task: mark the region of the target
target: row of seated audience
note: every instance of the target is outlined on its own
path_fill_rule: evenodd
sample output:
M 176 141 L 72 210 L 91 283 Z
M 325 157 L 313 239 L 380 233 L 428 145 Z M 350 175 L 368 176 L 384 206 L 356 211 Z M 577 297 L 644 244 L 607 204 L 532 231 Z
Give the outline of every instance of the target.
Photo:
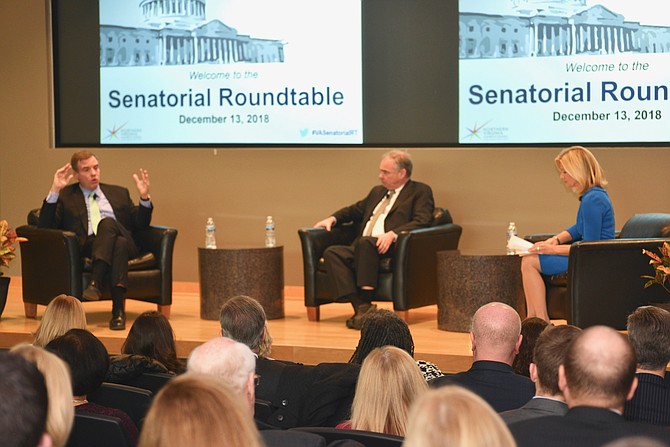
M 670 388 L 664 373 L 670 358 L 670 312 L 657 307 L 641 307 L 628 317 L 628 337 L 602 325 L 583 330 L 569 325 L 555 326 L 530 318 L 522 322 L 514 309 L 502 303 L 487 303 L 475 313 L 470 334 L 474 363 L 468 371 L 445 375 L 434 365 L 413 359 L 414 346 L 408 325 L 391 311 L 370 311 L 362 323 L 361 338 L 349 363 L 301 364 L 270 358 L 272 340 L 263 309 L 253 298 L 240 296 L 229 299 L 220 311 L 221 334 L 193 349 L 186 364 L 177 358 L 174 333 L 168 320 L 158 312 L 147 312 L 136 318 L 119 355 L 110 357 L 104 345 L 86 329 L 86 318 L 79 300 L 62 294 L 48 306 L 32 345 L 20 344 L 0 357 L 0 389 L 9 390 L 0 401 L 0 433 L 4 445 L 43 445 L 66 446 L 76 414 L 89 413 L 112 415 L 120 419 L 129 445 L 147 446 L 208 445 L 221 439 L 234 446 L 361 446 L 355 437 L 356 431 L 380 433 L 409 447 L 468 446 L 603 445 L 637 436 L 654 445 L 670 445 Z M 145 419 L 136 422 L 119 408 L 110 408 L 88 400 L 103 383 L 150 372 L 173 375 L 154 397 Z M 327 434 L 308 427 L 337 427 L 353 439 L 327 443 Z M 17 409 L 22 400 L 31 400 L 29 416 Z M 629 440 L 631 446 L 644 441 Z

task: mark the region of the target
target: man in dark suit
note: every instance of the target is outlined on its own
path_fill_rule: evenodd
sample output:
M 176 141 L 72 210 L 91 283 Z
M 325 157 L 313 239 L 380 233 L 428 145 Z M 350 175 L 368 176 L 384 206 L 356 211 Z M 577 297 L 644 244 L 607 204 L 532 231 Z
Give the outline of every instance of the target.
M 635 310 L 628 318 L 627 323 L 628 337 L 635 351 L 638 363 L 636 374 L 638 385 L 632 399 L 626 402 L 624 409 L 624 417 L 628 420 L 644 422 L 656 425 L 670 426 L 670 385 L 666 379 L 666 369 L 670 359 L 670 312 L 658 307 L 650 306 L 642 306 Z
M 601 446 L 622 438 L 637 436 L 655 439 L 662 445 L 670 446 L 670 432 L 659 427 L 636 422 L 626 421 L 622 415 L 625 401 L 633 396 L 637 383 L 635 375 L 636 362 L 635 353 L 625 336 L 606 326 L 593 326 L 583 331 L 570 345 L 563 364 L 559 368 L 559 385 L 566 399 L 569 409 L 565 416 L 549 416 L 512 423 L 509 427 L 519 447 L 542 445 L 548 447 L 557 446 Z
M 230 338 L 246 345 L 256 354 L 256 372 L 261 378 L 255 389 L 255 398 L 266 403 L 263 413 L 256 412 L 256 419 L 277 428 L 285 429 L 306 426 L 326 426 L 333 427 L 348 418 L 354 394 L 360 366 L 348 363 L 322 363 L 315 365 L 306 365 L 269 358 L 272 339 L 266 324 L 266 315 L 261 305 L 253 298 L 246 296 L 236 296 L 225 302 L 220 311 L 221 336 Z
M 125 330 L 124 301 L 128 278 L 128 260 L 138 256 L 139 249 L 134 239 L 134 233 L 149 227 L 153 208 L 149 194 L 150 183 L 147 171 L 143 169 L 133 176 L 140 198 L 139 207 L 133 203 L 128 190 L 123 187 L 100 183 L 100 167 L 96 157 L 91 151 L 79 151 L 72 155 L 71 162 L 56 171 L 50 191 L 42 206 L 39 219 L 39 228 L 57 228 L 73 232 L 77 235 L 83 257 L 90 257 L 92 261 L 92 279 L 83 293 L 83 299 L 90 301 L 99 300 L 101 296 L 100 289 L 105 280 L 109 281 L 113 303 L 112 316 L 108 327 L 113 330 Z M 70 180 L 74 177 L 79 182 L 69 185 Z
M 379 168 L 379 177 L 381 185 L 374 187 L 365 198 L 354 204 L 339 210 L 329 217 L 316 223 L 314 227 L 322 227 L 329 231 L 335 226 L 351 222 L 361 224 L 360 233 L 352 245 L 344 246 L 332 246 L 326 249 L 323 256 L 329 277 L 336 290 L 338 300 L 351 302 L 356 314 L 346 322 L 348 328 L 360 329 L 365 313 L 377 307 L 371 304 L 378 284 L 378 272 L 380 258 L 393 256 L 394 244 L 400 232 L 426 227 L 431 223 L 435 204 L 430 186 L 410 180 L 413 164 L 408 151 L 394 150 L 383 155 Z
M 536 387 L 536 394 L 528 403 L 517 409 L 505 411 L 500 414 L 504 421 L 509 424 L 523 420 L 552 415 L 564 415 L 568 409 L 565 399 L 558 385 L 558 369 L 563 362 L 568 348 L 573 339 L 580 333 L 580 329 L 571 325 L 564 325 L 560 326 L 549 326 L 538 336 L 533 355 L 533 361 L 530 365 L 530 377 Z
M 486 401 L 498 412 L 519 408 L 528 402 L 535 395 L 535 386 L 529 378 L 515 373 L 511 365 L 518 352 L 521 341 L 521 320 L 515 309 L 503 303 L 491 302 L 479 308 L 473 317 L 472 329 L 470 336 L 474 361 L 471 368 L 467 371 L 440 377 L 428 382 L 432 388 L 450 384 L 460 385 L 476 393 Z
M 188 360 L 188 373 L 204 374 L 214 376 L 229 387 L 239 398 L 250 417 L 254 417 L 255 407 L 255 380 L 261 380 L 260 376 L 255 374 L 255 357 L 248 346 L 226 337 L 216 337 L 195 348 L 191 353 Z M 316 434 L 281 430 L 255 419 L 257 429 L 261 431 L 261 435 L 267 447 L 293 446 L 298 447 L 326 447 L 326 442 L 323 437 Z

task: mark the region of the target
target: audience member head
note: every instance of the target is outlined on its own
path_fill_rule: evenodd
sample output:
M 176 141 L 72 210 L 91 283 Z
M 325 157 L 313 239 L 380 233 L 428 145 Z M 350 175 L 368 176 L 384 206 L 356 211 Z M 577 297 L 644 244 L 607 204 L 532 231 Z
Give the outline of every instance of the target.
M 385 346 L 374 350 L 364 359 L 360 372 L 352 405 L 352 414 L 351 421 L 352 429 L 370 431 L 395 435 L 404 436 L 410 404 L 427 389 L 427 384 L 416 363 L 408 353 L 394 346 Z
M 581 329 L 575 326 L 569 325 L 563 325 L 559 326 L 549 326 L 540 334 L 535 345 L 533 358 L 533 362 L 530 366 L 531 376 L 536 385 L 537 395 L 548 397 L 562 398 L 562 394 L 558 383 L 558 372 L 560 365 L 564 363 L 565 357 L 568 349 L 573 340 L 581 333 Z
M 109 358 L 107 350 L 100 340 L 87 330 L 77 329 L 72 329 L 65 334 L 52 340 L 45 348 L 56 354 L 68 364 L 71 372 L 73 395 L 77 397 L 86 396 L 100 387 L 107 373 L 109 365 Z
M 61 294 L 54 298 L 47 306 L 43 317 L 36 331 L 33 344 L 37 346 L 43 347 L 53 339 L 64 334 L 69 330 L 74 328 L 83 329 L 87 329 L 87 324 L 86 315 L 82 303 L 76 298 L 65 294 Z
M 216 377 L 232 389 L 238 396 L 243 398 L 253 416 L 255 397 L 255 354 L 245 345 L 225 337 L 216 337 L 195 348 L 191 353 L 188 360 L 188 372 L 211 375 Z
M 0 437 L 3 447 L 18 447 L 51 446 L 51 439 L 46 429 L 48 410 L 48 397 L 44 378 L 35 365 L 21 356 L 12 353 L 0 352 L 0 387 L 2 394 L 0 401 Z
M 412 358 L 414 354 L 414 342 L 407 323 L 392 311 L 381 309 L 369 312 L 366 316 L 361 328 L 360 337 L 358 344 L 349 362 L 357 364 L 362 364 L 364 360 L 373 349 L 385 346 L 394 346 L 406 351 Z
M 519 353 L 515 358 L 512 365 L 516 373 L 530 378 L 529 366 L 533 360 L 533 353 L 536 341 L 539 336 L 549 324 L 546 320 L 536 317 L 530 317 L 523 320 L 521 324 L 521 329 L 522 341 L 519 348 Z
M 403 447 L 514 447 L 516 444 L 509 430 L 498 414 L 480 397 L 467 389 L 457 386 L 450 385 L 430 390 L 415 401 L 411 408 L 405 439 Z
M 184 371 L 184 366 L 181 361 L 177 358 L 175 336 L 169 321 L 163 314 L 157 311 L 146 311 L 139 315 L 133 324 L 121 349 L 122 354 L 131 354 L 142 355 L 158 361 L 164 365 L 168 370 L 176 373 L 180 373 Z
M 650 306 L 641 306 L 628 316 L 627 323 L 628 338 L 636 354 L 639 369 L 651 372 L 655 371 L 664 374 L 667 366 L 670 361 L 670 312 L 658 307 Z
M 54 447 L 62 447 L 66 445 L 74 420 L 74 413 L 72 388 L 69 369 L 63 360 L 42 348 L 27 343 L 23 343 L 13 347 L 10 352 L 24 358 L 35 365 L 44 377 L 48 395 L 48 408 L 46 430 L 52 440 Z
M 633 396 L 637 382 L 635 375 L 636 361 L 634 350 L 625 336 L 608 327 L 602 326 L 593 326 L 581 332 L 570 345 L 566 354 L 564 364 L 559 367 L 559 385 L 570 408 L 584 405 L 589 406 L 622 410 L 626 400 Z
M 569 174 L 579 185 L 574 191 L 580 195 L 584 194 L 589 189 L 594 186 L 604 187 L 608 183 L 604 176 L 604 172 L 593 154 L 587 149 L 581 146 L 573 146 L 562 150 L 555 159 L 555 164 L 559 172 L 563 170 Z
M 491 302 L 480 307 L 475 313 L 472 324 L 472 330 L 470 334 L 472 349 L 475 361 L 486 360 L 502 362 L 511 365 L 518 351 L 522 340 L 521 333 L 521 321 L 517 312 L 511 306 L 498 302 Z
M 154 399 L 144 422 L 139 442 L 139 447 L 206 447 L 223 444 L 232 446 L 259 447 L 263 445 L 252 418 L 248 414 L 235 393 L 219 380 L 209 375 L 187 373 L 172 380 L 161 389 Z
M 386 158 L 390 158 L 394 162 L 396 167 L 399 171 L 405 168 L 406 174 L 406 178 L 410 179 L 412 172 L 413 168 L 413 164 L 412 159 L 408 151 L 396 149 L 387 152 L 383 154 L 382 159 Z
M 225 302 L 220 311 L 220 315 L 221 335 L 247 345 L 250 349 L 260 357 L 266 357 L 270 353 L 272 342 L 272 338 L 267 326 L 267 320 L 265 312 L 263 308 L 257 300 L 247 296 L 240 295 L 232 298 Z

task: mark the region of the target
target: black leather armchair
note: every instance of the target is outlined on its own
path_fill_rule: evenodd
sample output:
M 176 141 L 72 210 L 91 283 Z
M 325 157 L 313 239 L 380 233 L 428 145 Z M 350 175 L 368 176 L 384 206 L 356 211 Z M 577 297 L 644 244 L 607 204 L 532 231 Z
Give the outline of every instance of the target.
M 37 228 L 39 209 L 34 209 L 28 215 L 28 224 L 15 229 L 20 236 L 26 237 L 28 241 L 21 244 L 22 285 L 25 311 L 26 317 L 35 318 L 38 304 L 47 305 L 58 294 L 68 294 L 81 299 L 83 291 L 90 281 L 91 269 L 90 260 L 82 260 L 76 235 L 71 232 L 54 229 Z M 157 304 L 157 310 L 169 317 L 172 300 L 172 275 L 173 251 L 177 233 L 176 228 L 152 226 L 137 235 L 143 253 L 140 257 L 129 261 L 127 298 L 149 302 Z M 111 294 L 108 286 L 103 284 L 102 300 L 111 300 Z
M 614 240 L 585 242 L 578 242 L 572 245 L 570 250 L 567 274 L 544 278 L 547 289 L 547 307 L 551 318 L 565 318 L 568 323 L 581 327 L 596 325 L 607 325 L 619 330 L 625 330 L 627 316 L 639 306 L 654 304 L 670 303 L 670 295 L 660 286 L 654 285 L 645 289 L 643 275 L 654 275 L 653 269 L 649 264 L 649 258 L 642 253 L 642 249 L 658 252 L 658 248 L 664 241 L 663 229 L 670 224 L 670 214 L 651 213 L 635 215 L 629 219 Z M 545 239 L 551 235 L 529 235 L 526 239 L 534 241 Z
M 448 209 L 436 208 L 431 227 L 401 232 L 398 236 L 394 257 L 380 261 L 380 273 L 376 299 L 384 301 L 392 301 L 394 309 L 407 322 L 409 309 L 435 304 L 437 300 L 436 253 L 440 251 L 457 249 L 462 230 L 461 226 L 454 224 Z M 330 232 L 322 228 L 303 228 L 298 231 L 302 246 L 304 273 L 305 304 L 309 321 L 318 321 L 320 317 L 319 306 L 336 301 L 333 288 L 327 275 L 322 256 L 326 248 L 331 245 L 347 245 L 352 243 L 359 231 L 358 225 L 347 224 L 333 228 Z

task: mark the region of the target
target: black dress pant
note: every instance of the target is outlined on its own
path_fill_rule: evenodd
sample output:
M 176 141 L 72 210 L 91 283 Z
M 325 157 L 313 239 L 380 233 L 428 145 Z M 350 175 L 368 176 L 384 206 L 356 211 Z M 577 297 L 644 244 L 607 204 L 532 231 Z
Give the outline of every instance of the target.
M 92 261 L 102 261 L 109 267 L 107 268 L 110 288 L 117 286 L 127 289 L 128 281 L 128 261 L 139 256 L 139 249 L 135 243 L 131 232 L 121 224 L 111 218 L 104 218 L 99 223 L 96 235 L 89 235 L 84 246 L 84 256 L 91 257 Z M 120 303 L 115 302 L 113 307 L 117 308 Z
M 393 257 L 393 244 L 385 254 L 379 254 L 376 244 L 377 237 L 359 237 L 350 245 L 336 245 L 328 247 L 324 252 L 323 256 L 328 276 L 335 289 L 336 300 L 358 292 L 359 288 L 367 286 L 377 289 L 378 285 L 379 265 L 382 258 Z

